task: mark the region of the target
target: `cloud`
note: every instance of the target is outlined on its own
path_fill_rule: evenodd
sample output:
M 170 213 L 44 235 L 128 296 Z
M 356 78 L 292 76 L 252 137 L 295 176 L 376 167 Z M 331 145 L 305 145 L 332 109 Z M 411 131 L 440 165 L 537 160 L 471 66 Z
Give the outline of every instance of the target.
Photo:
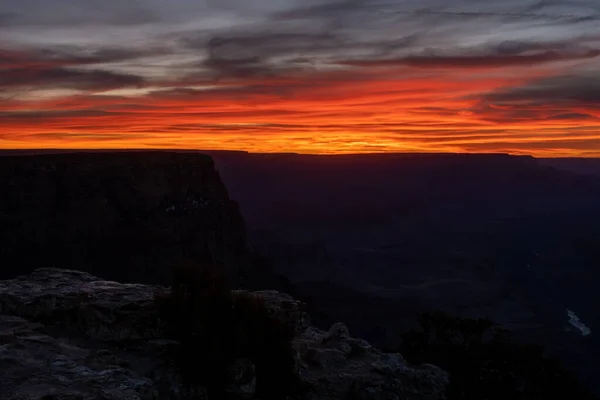
M 51 88 L 62 89 L 89 90 L 93 91 L 115 89 L 129 87 L 139 87 L 146 82 L 145 78 L 136 74 L 120 72 L 111 68 L 111 64 L 137 60 L 145 57 L 164 53 L 163 49 L 150 48 L 141 50 L 122 48 L 94 48 L 61 46 L 55 47 L 20 50 L 12 48 L 0 48 L 0 89 L 6 91 L 17 90 L 21 88 L 27 88 L 35 90 Z
M 11 13 L 5 12 L 0 12 L 0 27 L 2 27 L 8 25 L 10 22 L 14 17 L 15 16 Z
M 391 15 L 403 17 L 444 17 L 446 21 L 485 18 L 497 20 L 528 21 L 552 21 L 566 23 L 576 23 L 594 21 L 599 18 L 600 7 L 589 1 L 530 1 L 524 0 L 498 2 L 491 0 L 471 0 L 435 1 L 411 0 L 400 2 L 381 0 L 368 1 L 364 0 L 341 0 L 339 1 L 327 1 L 278 12 L 272 16 L 276 19 L 288 20 L 307 19 L 315 19 L 348 20 L 360 17 Z
M 160 21 L 160 15 L 157 10 L 147 6 L 142 1 L 134 0 L 123 2 L 112 0 L 65 0 L 50 3 L 44 0 L 21 0 L 3 2 L 0 6 L 0 13 L 6 16 L 3 25 L 17 27 L 52 27 L 101 25 L 106 26 L 126 26 L 146 24 Z
M 34 48 L 25 50 L 12 48 L 0 48 L 0 68 L 46 68 L 76 66 L 111 63 L 133 60 L 154 55 L 159 55 L 169 53 L 166 49 L 157 48 L 143 49 L 144 50 L 125 48 L 70 46 L 53 46 L 55 47 Z
M 362 53 L 364 58 L 381 57 L 408 49 L 418 41 L 418 35 L 412 34 L 403 37 L 381 38 L 359 38 L 326 28 L 312 32 L 304 32 L 297 29 L 283 26 L 274 26 L 265 28 L 251 27 L 241 31 L 237 30 L 215 33 L 211 35 L 190 33 L 183 36 L 179 41 L 185 48 L 205 55 L 204 60 L 197 66 L 208 76 L 219 79 L 255 77 L 267 77 L 282 76 L 310 71 L 315 72 L 330 69 L 340 70 L 340 65 L 335 61 L 344 59 L 353 54 Z
M 303 6 L 294 9 L 278 12 L 273 14 L 273 17 L 277 19 L 290 19 L 322 17 L 336 17 L 345 14 L 360 12 L 371 9 L 378 9 L 382 8 L 382 2 L 372 2 L 370 6 L 369 1 L 361 0 L 342 0 L 340 1 L 325 1 L 318 4 Z
M 538 123 L 544 121 L 571 121 L 596 120 L 600 125 L 600 79 L 597 74 L 589 73 L 590 74 L 553 76 L 534 80 L 526 84 L 515 87 L 502 88 L 486 94 L 478 101 L 473 110 L 485 119 L 497 121 L 529 121 L 533 123 Z
M 261 32 L 257 31 L 238 35 L 233 34 L 214 36 L 205 42 L 190 40 L 186 41 L 189 46 L 206 50 L 207 58 L 202 64 L 219 78 L 258 76 L 271 76 L 299 70 L 304 68 L 302 57 L 307 56 L 313 58 L 325 54 L 329 51 L 335 51 L 347 45 L 340 38 L 326 32 L 322 33 Z
M 485 100 L 492 103 L 500 105 L 513 102 L 518 102 L 529 101 L 537 103 L 547 103 L 566 102 L 572 104 L 583 104 L 594 105 L 600 108 L 600 77 L 596 74 L 591 73 L 584 75 L 576 75 L 570 76 L 566 75 L 549 77 L 533 81 L 526 85 L 518 87 L 502 89 L 491 93 L 485 96 Z
M 257 55 L 260 57 L 271 56 L 269 57 L 285 56 L 291 53 L 308 53 L 323 50 L 331 50 L 341 46 L 348 46 L 340 37 L 328 31 L 311 33 L 303 32 L 293 32 L 283 29 L 279 31 L 268 31 L 260 30 L 216 35 L 211 37 L 208 41 L 189 39 L 184 39 L 184 43 L 195 49 L 206 48 L 210 55 L 217 58 L 227 58 L 233 55 L 241 55 L 245 57 Z
M 580 23 L 586 16 L 595 18 L 595 14 L 540 13 L 546 5 L 538 4 L 520 5 L 515 13 L 526 19 L 533 16 L 563 31 L 561 36 L 548 37 L 548 26 L 537 22 L 532 29 L 530 20 L 519 24 L 519 19 L 506 23 L 495 19 L 508 17 L 512 14 L 503 8 L 495 9 L 491 2 L 482 2 L 491 10 L 465 11 L 459 7 L 474 8 L 476 3 L 467 1 L 457 2 L 457 11 L 443 7 L 439 10 L 417 8 L 418 2 L 403 2 L 401 8 L 397 2 L 350 0 L 311 5 L 273 14 L 271 19 L 257 25 L 251 24 L 210 33 L 185 33 L 179 42 L 184 48 L 203 53 L 207 58 L 198 66 L 208 74 L 220 78 L 270 77 L 310 70 L 337 69 L 348 67 L 362 68 L 404 66 L 414 68 L 490 68 L 532 66 L 560 62 L 574 62 L 594 59 L 600 55 L 600 32 L 589 28 L 580 32 L 568 30 Z M 455 16 L 474 19 L 472 23 L 456 20 Z M 447 13 L 450 17 L 438 18 Z
M 582 47 L 573 42 L 569 47 L 564 43 L 549 43 L 504 42 L 482 48 L 468 49 L 454 49 L 450 52 L 441 49 L 424 51 L 419 54 L 413 54 L 397 58 L 377 59 L 367 59 L 347 61 L 341 61 L 340 64 L 354 66 L 406 66 L 422 68 L 483 68 L 525 66 L 563 61 L 575 61 L 595 58 L 600 56 L 600 49 Z
M 598 5 L 584 1 L 476 0 L 351 0 L 347 1 L 305 0 L 301 8 L 291 8 L 292 0 L 257 0 L 261 4 L 233 0 L 209 10 L 195 0 L 124 2 L 113 0 L 66 0 L 51 6 L 44 0 L 23 0 L 0 4 L 0 13 L 21 19 L 20 25 L 3 25 L 0 19 L 0 117 L 4 123 L 0 147 L 13 146 L 61 147 L 68 146 L 223 148 L 257 151 L 344 152 L 371 151 L 491 151 L 532 152 L 536 154 L 583 154 L 584 144 L 595 145 L 600 138 L 598 107 L 600 29 L 597 23 Z M 31 90 L 28 96 L 13 95 Z M 23 12 L 35 3 L 30 14 Z
M 54 67 L 56 68 L 31 68 L 27 69 L 9 68 L 0 69 L 0 88 L 4 88 L 35 87 L 36 89 L 45 88 L 75 89 L 78 90 L 106 90 L 127 87 L 138 87 L 144 84 L 144 79 L 138 76 L 126 74 L 121 74 L 109 71 L 95 69 L 89 70 L 85 70 L 70 68 Z

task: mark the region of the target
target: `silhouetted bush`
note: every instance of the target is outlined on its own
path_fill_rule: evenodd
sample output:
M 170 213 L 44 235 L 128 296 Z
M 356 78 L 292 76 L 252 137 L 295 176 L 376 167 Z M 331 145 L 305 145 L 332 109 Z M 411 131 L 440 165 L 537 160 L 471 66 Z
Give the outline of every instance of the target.
M 199 386 L 205 388 L 210 399 L 225 399 L 229 382 L 229 368 L 237 359 L 248 359 L 254 364 L 256 373 L 256 398 L 280 400 L 292 395 L 298 384 L 296 380 L 294 352 L 291 341 L 295 335 L 294 327 L 285 325 L 271 315 L 265 303 L 257 296 L 252 293 L 231 291 L 219 269 L 208 267 L 200 268 L 191 263 L 183 263 L 173 268 L 173 284 L 169 293 L 157 294 L 155 299 L 169 335 L 178 341 L 179 345 L 172 357 L 188 394 Z
M 427 363 L 437 365 L 449 372 L 451 376 L 447 394 L 448 400 L 543 400 L 552 398 L 597 399 L 590 391 L 581 386 L 574 374 L 562 367 L 559 363 L 545 355 L 543 347 L 535 345 L 519 343 L 512 339 L 509 331 L 500 328 L 488 319 L 474 319 L 454 317 L 441 312 L 424 313 L 419 316 L 420 329 L 407 332 L 402 335 L 402 344 L 398 350 L 410 363 L 417 364 Z

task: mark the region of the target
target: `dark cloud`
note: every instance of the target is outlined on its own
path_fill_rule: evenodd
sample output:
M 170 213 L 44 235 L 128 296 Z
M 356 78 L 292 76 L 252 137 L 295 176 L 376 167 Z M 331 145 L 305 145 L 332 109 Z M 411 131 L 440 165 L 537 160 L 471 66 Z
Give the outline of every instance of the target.
M 363 12 L 370 9 L 380 9 L 382 5 L 376 1 L 369 2 L 365 0 L 341 0 L 343 1 L 324 2 L 320 4 L 299 7 L 294 9 L 278 12 L 273 14 L 273 17 L 277 19 L 302 19 L 318 17 L 338 17 L 341 15 L 351 13 Z
M 0 12 L 0 27 L 6 26 L 9 25 L 10 21 L 15 17 L 14 14 L 6 12 Z
M 64 66 L 77 66 L 118 62 L 135 60 L 143 57 L 168 54 L 170 50 L 162 48 L 148 48 L 142 49 L 99 47 L 69 46 L 56 46 L 52 47 L 39 48 L 24 50 L 19 50 L 12 48 L 0 48 L 0 68 L 38 68 Z
M 138 87 L 144 84 L 144 79 L 138 76 L 129 74 L 124 74 L 108 71 L 96 69 L 92 70 L 88 70 L 69 68 L 56 67 L 52 68 L 28 68 L 24 69 L 12 68 L 0 69 L 0 87 L 7 88 L 32 87 L 38 88 L 53 88 L 87 90 L 106 90 L 127 87 Z
M 446 11 L 437 11 L 429 9 L 419 9 L 412 11 L 396 11 L 395 14 L 401 14 L 417 16 L 429 16 L 464 19 L 470 19 L 489 18 L 515 22 L 515 21 L 524 20 L 556 21 L 566 23 L 578 23 L 598 20 L 600 16 L 594 15 L 557 14 L 532 13 L 522 12 L 498 12 L 464 11 L 460 12 Z
M 208 56 L 201 68 L 219 78 L 272 77 L 292 72 L 329 67 L 368 67 L 402 65 L 423 68 L 433 67 L 446 68 L 474 68 L 528 66 L 561 61 L 592 59 L 600 55 L 600 34 L 587 30 L 552 41 L 540 41 L 540 35 L 521 39 L 501 40 L 508 32 L 499 31 L 494 43 L 480 43 L 467 36 L 470 29 L 489 36 L 490 27 L 500 28 L 503 23 L 486 19 L 470 26 L 468 22 L 447 18 L 431 20 L 428 16 L 458 16 L 466 18 L 498 17 L 507 18 L 513 23 L 520 19 L 511 17 L 538 18 L 561 28 L 575 25 L 587 17 L 596 18 L 596 14 L 546 10 L 548 4 L 508 2 L 516 11 L 510 12 L 496 6 L 490 1 L 457 0 L 455 11 L 443 1 L 434 8 L 421 8 L 431 2 L 394 2 L 382 0 L 346 0 L 315 4 L 274 14 L 271 19 L 260 26 L 249 25 L 211 34 L 190 34 L 179 41 L 187 49 L 201 51 Z M 474 43 L 468 48 L 463 47 L 466 42 Z M 540 24 L 536 29 L 546 33 Z
M 507 1 L 505 7 L 499 6 L 497 2 L 487 0 L 446 1 L 439 3 L 423 1 L 405 2 L 399 2 L 375 0 L 370 1 L 362 0 L 342 0 L 321 4 L 305 6 L 290 10 L 274 13 L 273 18 L 285 20 L 323 18 L 335 20 L 350 19 L 368 15 L 390 15 L 414 17 L 439 17 L 460 19 L 489 18 L 514 21 L 525 20 L 537 20 L 556 21 L 566 23 L 575 23 L 598 20 L 600 9 L 594 7 L 588 2 L 578 2 L 581 4 L 570 4 L 564 8 L 566 1 L 554 2 L 540 1 L 529 5 L 525 2 L 513 2 Z M 562 9 L 551 8 L 552 3 L 562 4 Z
M 506 6 L 500 6 L 490 0 L 459 0 L 451 2 L 441 2 L 434 0 L 397 2 L 390 0 L 351 0 L 325 1 L 309 1 L 302 7 L 272 14 L 260 23 L 201 30 L 195 33 L 171 33 L 165 45 L 172 45 L 171 54 L 186 54 L 193 50 L 199 57 L 205 55 L 205 60 L 185 67 L 196 68 L 194 76 L 210 79 L 266 78 L 326 67 L 355 66 L 368 67 L 382 65 L 408 65 L 418 67 L 479 67 L 539 64 L 556 61 L 589 59 L 598 55 L 598 50 L 592 46 L 588 48 L 571 42 L 572 48 L 550 46 L 522 41 L 505 42 L 495 48 L 459 49 L 461 41 L 472 39 L 466 31 L 485 28 L 486 32 L 501 26 L 496 19 L 492 26 L 480 22 L 471 26 L 468 22 L 452 18 L 512 17 L 538 17 L 562 26 L 573 25 L 573 18 L 594 17 L 594 12 L 582 13 L 571 10 L 553 10 L 553 1 L 527 2 L 508 0 Z M 121 18 L 125 21 L 139 14 L 141 20 L 152 20 L 162 9 L 165 18 L 172 15 L 161 1 L 151 0 L 122 4 L 114 0 L 107 0 L 106 11 L 101 7 L 101 0 L 88 0 L 87 9 L 74 0 L 65 0 L 71 5 L 66 15 L 70 18 L 84 11 L 87 19 L 96 9 L 99 18 Z M 48 54 L 37 54 L 38 59 L 60 66 L 133 61 L 159 50 L 121 49 L 102 48 L 92 51 L 50 49 Z M 172 6 L 175 11 L 192 7 L 192 1 L 186 0 Z M 173 74 L 178 65 L 171 65 L 169 70 L 164 67 L 164 72 Z M 51 13 L 53 20 L 63 18 L 57 13 Z M 41 4 L 41 0 L 23 0 L 32 3 Z M 436 40 L 451 41 L 437 46 Z M 171 43 L 172 38 L 178 36 L 180 40 Z M 506 32 L 498 31 L 499 39 Z M 147 18 L 148 13 L 155 16 Z M 451 32 L 454 27 L 458 33 Z
M 211 57 L 203 63 L 203 66 L 209 69 L 215 73 L 214 78 L 218 79 L 223 77 L 232 78 L 266 77 L 273 76 L 275 74 L 274 70 L 267 65 L 261 58 L 257 57 L 240 58 L 232 59 Z
M 121 48 L 93 48 L 60 46 L 62 47 L 31 49 L 26 51 L 11 49 L 0 49 L 0 88 L 9 89 L 17 89 L 21 87 L 36 88 L 52 88 L 90 90 L 105 90 L 126 87 L 137 87 L 144 84 L 145 79 L 139 76 L 110 70 L 105 64 L 134 60 L 149 55 L 158 54 L 163 50 L 155 49 L 147 49 L 141 50 Z
M 551 42 L 514 40 L 483 44 L 467 48 L 458 47 L 421 49 L 421 33 L 415 32 L 398 37 L 386 38 L 357 39 L 344 33 L 325 29 L 321 32 L 303 33 L 280 31 L 253 31 L 224 33 L 207 38 L 191 36 L 181 39 L 181 43 L 189 49 L 204 52 L 207 57 L 200 67 L 210 77 L 220 79 L 282 76 L 302 71 L 315 71 L 324 65 L 342 67 L 407 66 L 421 68 L 484 68 L 529 66 L 562 61 L 588 60 L 600 56 L 600 49 L 594 46 L 593 38 L 582 37 Z
M 258 55 L 263 56 L 279 56 L 297 52 L 307 52 L 321 50 L 329 50 L 345 44 L 342 38 L 330 32 L 318 32 L 314 33 L 275 31 L 258 31 L 234 32 L 212 36 L 208 41 L 202 40 L 184 39 L 184 43 L 193 48 L 206 48 L 212 57 L 229 57 L 235 54 L 239 54 L 243 57 Z
M 600 77 L 594 74 L 587 75 L 559 76 L 535 80 L 526 85 L 516 87 L 500 89 L 486 94 L 472 110 L 486 119 L 498 121 L 531 120 L 535 121 L 546 120 L 574 120 L 599 119 L 600 105 Z
M 155 9 L 145 6 L 141 1 L 131 0 L 125 2 L 109 0 L 87 0 L 83 1 L 71 0 L 65 0 L 49 3 L 44 0 L 21 0 L 0 5 L 0 13 L 7 15 L 2 25 L 16 27 L 59 27 L 68 26 L 72 27 L 100 25 L 105 26 L 128 26 L 155 23 L 161 21 L 160 13 Z
M 522 43 L 521 49 L 498 49 L 490 51 L 485 49 L 472 51 L 467 50 L 464 54 L 447 54 L 447 52 L 429 50 L 420 55 L 411 55 L 403 57 L 386 59 L 373 59 L 346 61 L 341 61 L 340 64 L 354 66 L 386 66 L 401 65 L 425 68 L 470 68 L 493 67 L 526 66 L 561 61 L 578 60 L 595 58 L 600 55 L 600 49 L 546 49 L 540 48 L 531 52 L 524 51 L 529 47 L 527 43 Z
M 593 74 L 587 75 L 559 76 L 541 79 L 534 81 L 527 85 L 519 87 L 504 89 L 488 94 L 485 98 L 486 101 L 495 104 L 499 104 L 511 103 L 519 101 L 527 101 L 551 104 L 555 102 L 566 102 L 593 105 L 600 108 L 600 76 Z
M 280 31 L 275 30 L 267 31 L 258 29 L 241 32 L 233 32 L 223 33 L 209 37 L 190 35 L 179 40 L 186 48 L 197 51 L 203 51 L 207 57 L 201 66 L 218 78 L 270 77 L 303 70 L 312 70 L 317 68 L 317 62 L 331 64 L 333 60 L 345 57 L 349 54 L 357 52 L 367 53 L 379 58 L 409 48 L 418 40 L 418 35 L 413 34 L 389 39 L 368 39 L 358 40 L 354 37 L 326 29 L 312 33 L 306 32 L 291 32 L 285 28 Z
M 545 13 L 554 15 L 558 14 L 577 15 L 593 15 L 600 12 L 600 4 L 593 0 L 540 0 L 528 6 L 525 6 L 523 10 L 526 12 L 537 13 Z
M 219 77 L 228 77 L 273 76 L 279 73 L 301 68 L 301 63 L 296 62 L 298 58 L 308 55 L 315 57 L 324 52 L 344 46 L 341 39 L 329 33 L 315 34 L 308 33 L 260 32 L 253 33 L 249 32 L 243 35 L 231 35 L 214 36 L 206 42 L 187 41 L 193 47 L 205 47 L 208 57 L 203 65 Z

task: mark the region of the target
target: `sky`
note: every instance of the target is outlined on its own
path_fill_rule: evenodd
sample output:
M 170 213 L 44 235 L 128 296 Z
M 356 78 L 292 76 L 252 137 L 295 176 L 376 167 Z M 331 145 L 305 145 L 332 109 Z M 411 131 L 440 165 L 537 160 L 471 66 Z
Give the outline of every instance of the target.
M 341 153 L 380 152 L 504 152 L 545 157 L 600 157 L 600 2 L 596 0 L 251 0 L 9 0 L 0 2 L 0 148 L 174 148 L 243 150 L 257 152 Z

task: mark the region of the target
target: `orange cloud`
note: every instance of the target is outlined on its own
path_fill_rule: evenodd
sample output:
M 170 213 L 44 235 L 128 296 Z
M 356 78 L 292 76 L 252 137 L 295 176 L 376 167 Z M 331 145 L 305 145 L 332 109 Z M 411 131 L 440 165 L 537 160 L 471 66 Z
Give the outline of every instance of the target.
M 187 76 L 175 80 L 162 78 L 139 85 L 144 79 L 116 72 L 99 73 L 96 69 L 74 69 L 65 67 L 65 60 L 50 65 L 38 63 L 26 73 L 37 73 L 32 81 L 49 83 L 44 92 L 34 88 L 32 93 L 15 91 L 0 98 L 0 148 L 183 148 L 244 150 L 264 152 L 343 153 L 409 151 L 446 152 L 506 152 L 547 156 L 600 156 L 600 84 L 594 78 L 566 79 L 561 77 L 569 65 L 546 68 L 534 68 L 503 60 L 459 66 L 455 60 L 445 67 L 439 62 L 433 69 L 395 63 L 374 62 L 326 71 L 294 71 L 272 76 L 259 75 L 224 77 L 218 80 Z M 75 89 L 75 93 L 61 93 L 65 85 Z M 10 89 L 16 85 L 13 81 L 3 86 Z

